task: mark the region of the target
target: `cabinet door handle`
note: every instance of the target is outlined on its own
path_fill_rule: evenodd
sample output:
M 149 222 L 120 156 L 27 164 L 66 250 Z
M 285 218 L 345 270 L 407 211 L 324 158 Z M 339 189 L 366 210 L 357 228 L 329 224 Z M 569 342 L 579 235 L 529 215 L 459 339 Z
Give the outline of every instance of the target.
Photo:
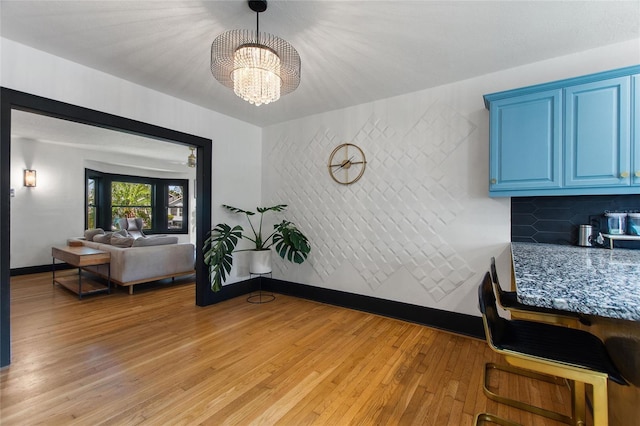
M 496 184 L 497 182 L 498 181 L 494 178 L 495 179 L 491 179 L 490 182 L 492 184 Z
M 625 171 L 626 172 L 621 172 L 620 176 L 621 178 L 625 178 L 629 177 L 629 173 Z
M 635 173 L 635 177 L 640 177 L 640 171 L 636 171 Z

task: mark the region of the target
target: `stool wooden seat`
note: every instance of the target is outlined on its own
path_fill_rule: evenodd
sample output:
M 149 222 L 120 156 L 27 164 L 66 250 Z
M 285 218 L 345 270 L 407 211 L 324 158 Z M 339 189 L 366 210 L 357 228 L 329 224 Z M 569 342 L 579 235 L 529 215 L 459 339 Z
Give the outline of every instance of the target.
M 499 317 L 491 274 L 488 271 L 479 287 L 479 304 L 483 319 L 487 342 L 494 351 L 503 355 L 508 363 L 514 366 L 535 372 L 561 377 L 572 381 L 572 424 L 584 423 L 585 415 L 585 383 L 593 386 L 593 417 L 595 426 L 608 425 L 608 378 L 620 384 L 627 384 L 611 360 L 602 341 L 592 334 L 585 331 L 539 322 L 523 320 L 509 320 Z

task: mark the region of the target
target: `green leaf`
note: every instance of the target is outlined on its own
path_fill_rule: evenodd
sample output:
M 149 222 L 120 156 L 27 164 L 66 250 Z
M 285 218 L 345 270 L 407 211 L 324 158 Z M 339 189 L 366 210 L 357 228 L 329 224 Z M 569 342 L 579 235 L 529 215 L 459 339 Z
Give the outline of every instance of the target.
M 305 261 L 310 251 L 310 246 L 307 239 L 297 227 L 290 222 L 284 220 L 279 224 L 275 225 L 276 233 L 273 238 L 276 252 L 284 259 L 299 264 Z
M 234 213 L 242 213 L 250 216 L 255 215 L 255 213 L 251 211 L 247 211 L 239 208 L 223 204 L 222 207 L 223 207 Z
M 270 207 L 257 207 L 256 210 L 260 213 L 262 214 L 268 211 L 272 211 L 279 212 L 286 210 L 287 205 L 281 204 L 282 205 L 278 205 Z
M 233 258 L 233 252 L 239 240 L 242 236 L 243 227 L 237 225 L 232 228 L 226 224 L 218 224 L 211 230 L 208 238 L 206 239 L 204 247 L 204 256 L 205 262 L 209 267 L 209 275 L 212 291 L 220 291 L 222 284 L 231 270 Z

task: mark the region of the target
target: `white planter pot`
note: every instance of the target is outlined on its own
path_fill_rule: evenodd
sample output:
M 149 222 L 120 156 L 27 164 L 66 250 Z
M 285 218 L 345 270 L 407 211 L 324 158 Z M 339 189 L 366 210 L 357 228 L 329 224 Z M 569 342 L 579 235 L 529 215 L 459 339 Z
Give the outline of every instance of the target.
M 251 251 L 250 262 L 250 273 L 255 274 L 264 274 L 272 272 L 271 259 L 271 250 L 257 250 Z

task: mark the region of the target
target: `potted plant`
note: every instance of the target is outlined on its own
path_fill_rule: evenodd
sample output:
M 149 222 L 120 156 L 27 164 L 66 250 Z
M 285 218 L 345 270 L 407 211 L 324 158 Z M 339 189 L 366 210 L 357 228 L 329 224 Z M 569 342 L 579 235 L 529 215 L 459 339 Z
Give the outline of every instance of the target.
M 256 247 L 237 251 L 266 252 L 266 257 L 270 260 L 270 252 L 272 245 L 281 258 L 299 264 L 305 261 L 311 248 L 305 235 L 291 222 L 284 220 L 274 226 L 273 232 L 264 239 L 262 234 L 263 216 L 267 211 L 280 212 L 285 210 L 288 205 L 278 205 L 270 207 L 257 207 L 256 209 L 260 216 L 259 225 L 257 231 L 250 219 L 257 213 L 226 205 L 222 206 L 231 212 L 245 214 L 251 230 L 251 234 L 244 233 L 244 229 L 239 225 L 232 227 L 227 224 L 217 224 L 211 231 L 204 244 L 204 261 L 208 268 L 212 291 L 219 291 L 224 281 L 231 270 L 233 259 L 233 253 L 239 241 L 243 238 L 254 243 Z M 267 271 L 263 269 L 253 272 Z

